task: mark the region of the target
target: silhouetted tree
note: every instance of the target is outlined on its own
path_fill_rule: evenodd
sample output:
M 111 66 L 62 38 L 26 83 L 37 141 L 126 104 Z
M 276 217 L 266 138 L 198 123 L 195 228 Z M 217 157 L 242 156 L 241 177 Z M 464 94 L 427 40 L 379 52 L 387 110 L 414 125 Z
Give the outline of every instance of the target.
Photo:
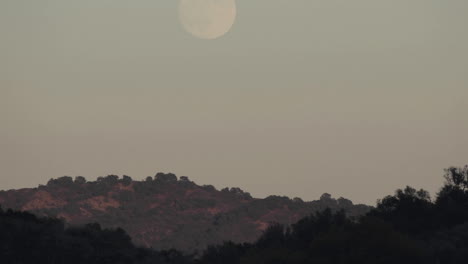
M 175 174 L 171 173 L 166 173 L 168 174 L 162 173 L 160 172 L 155 175 L 155 180 L 158 182 L 176 182 L 177 180 L 177 176 Z
M 376 209 L 371 211 L 370 215 L 379 217 L 393 224 L 398 230 L 410 233 L 419 234 L 426 231 L 425 230 L 434 228 L 435 222 L 428 220 L 433 218 L 434 214 L 433 207 L 433 203 L 432 203 L 428 192 L 422 189 L 418 191 L 411 187 L 407 186 L 404 190 L 399 189 L 396 191 L 394 196 L 388 196 L 378 202 Z M 412 221 L 407 221 L 409 217 Z
M 79 184 L 85 184 L 86 182 L 86 178 L 82 176 L 76 176 L 74 182 L 74 183 Z
M 47 184 L 47 186 L 57 186 L 68 187 L 73 185 L 73 178 L 68 176 L 63 176 L 56 179 L 50 179 Z
M 123 185 L 127 186 L 131 184 L 132 182 L 132 178 L 130 176 L 124 175 L 123 176 L 123 177 L 121 181 L 123 184 Z
M 465 166 L 461 168 L 453 167 L 446 169 L 445 168 L 446 175 L 445 173 L 444 177 L 446 180 L 446 186 L 451 186 L 455 188 L 458 188 L 464 191 L 468 189 L 468 165 Z
M 468 191 L 467 187 L 468 183 L 468 166 L 460 168 L 451 167 L 445 170 L 446 174 L 444 176 L 446 180 L 445 184 L 440 191 L 436 200 L 436 204 L 437 212 L 439 217 L 438 221 L 445 226 L 452 226 L 465 223 L 468 219 Z

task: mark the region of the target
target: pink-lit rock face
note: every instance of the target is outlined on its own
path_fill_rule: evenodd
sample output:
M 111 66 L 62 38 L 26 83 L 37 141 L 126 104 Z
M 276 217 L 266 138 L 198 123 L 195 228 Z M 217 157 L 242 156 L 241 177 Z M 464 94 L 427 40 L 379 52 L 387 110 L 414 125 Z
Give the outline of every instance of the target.
M 107 196 L 102 195 L 100 196 L 96 196 L 85 200 L 79 203 L 81 205 L 84 207 L 90 208 L 94 210 L 98 210 L 104 212 L 108 210 L 108 208 L 118 208 L 121 204 L 116 200 Z
M 57 197 L 53 197 L 49 192 L 40 190 L 42 191 L 40 191 L 34 192 L 32 199 L 31 199 L 25 204 L 21 208 L 21 210 L 29 211 L 37 209 L 44 209 L 59 208 L 64 206 L 68 203 L 67 202 Z
M 73 181 L 68 177 L 49 181 L 48 185 L 32 189 L 13 190 L 0 192 L 1 207 L 25 210 L 41 215 L 60 217 L 72 225 L 79 225 L 96 221 L 105 227 L 123 227 L 137 244 L 158 249 L 176 248 L 187 251 L 200 250 L 211 244 L 215 244 L 229 240 L 236 242 L 251 242 L 257 239 L 271 223 L 292 224 L 301 218 L 319 210 L 329 207 L 336 210 L 345 209 L 350 216 L 364 214 L 370 208 L 363 205 L 353 205 L 350 201 L 342 203 L 330 197 L 325 201 L 304 202 L 300 199 L 290 199 L 286 197 L 272 196 L 262 199 L 254 199 L 247 193 L 238 188 L 226 188 L 220 191 L 211 186 L 199 186 L 185 178 L 179 180 L 172 174 L 158 174 L 154 179 L 143 181 L 133 181 L 128 178 L 120 179 L 114 175 L 102 178 L 95 182 L 87 182 L 82 179 Z

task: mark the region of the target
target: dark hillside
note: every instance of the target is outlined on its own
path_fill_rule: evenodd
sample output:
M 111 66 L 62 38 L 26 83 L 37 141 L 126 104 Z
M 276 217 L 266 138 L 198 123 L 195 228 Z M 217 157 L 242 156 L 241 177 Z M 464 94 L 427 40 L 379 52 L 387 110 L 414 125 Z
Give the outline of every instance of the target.
M 200 250 L 211 244 L 216 244 L 229 240 L 240 243 L 255 241 L 271 223 L 291 224 L 312 213 L 328 207 L 335 211 L 344 209 L 348 216 L 364 215 L 371 208 L 364 205 L 353 205 L 351 201 L 343 198 L 336 200 L 326 193 L 317 201 L 305 202 L 298 198 L 290 199 L 286 197 L 272 196 L 262 199 L 254 199 L 247 193 L 238 188 L 217 190 L 212 186 L 199 186 L 185 177 L 178 178 L 173 174 L 158 173 L 155 177 L 149 177 L 144 181 L 134 181 L 128 176 L 119 177 L 114 175 L 99 177 L 97 181 L 88 182 L 82 177 L 64 177 L 50 180 L 47 185 L 32 189 L 0 191 L 0 203 L 5 208 L 28 211 L 40 216 L 58 217 L 73 225 L 81 225 L 96 221 L 106 228 L 115 228 L 120 227 L 127 231 L 137 245 L 162 249 L 176 248 L 187 251 Z
M 328 209 L 306 217 L 291 226 L 277 225 L 270 226 L 254 244 L 242 244 L 226 243 L 209 248 L 202 257 L 200 263 L 213 264 L 241 264 L 277 263 L 300 264 L 308 263 L 343 264 L 466 264 L 468 259 L 468 166 L 461 168 L 452 167 L 446 170 L 446 182 L 433 202 L 427 191 L 407 187 L 396 191 L 394 195 L 384 197 L 369 213 L 355 220 L 347 218 L 343 212 L 332 212 Z
M 10 209 L 5 211 L 0 207 L 0 263 L 17 264 L 41 263 L 48 264 L 64 263 L 71 264 L 147 264 L 151 263 L 170 264 L 176 264 L 193 263 L 190 258 L 176 251 L 156 251 L 135 246 L 131 243 L 131 239 L 121 228 L 111 229 L 102 229 L 100 225 L 96 223 L 88 224 L 81 227 L 65 227 L 64 221 L 53 218 L 40 218 L 27 212 L 14 211 Z
M 468 166 L 461 168 L 451 168 L 447 170 L 445 183 L 435 200 L 431 199 L 427 191 L 407 187 L 396 191 L 394 195 L 387 196 L 378 202 L 377 207 L 358 217 L 348 217 L 344 210 L 334 212 L 329 208 L 311 214 L 292 224 L 270 224 L 253 243 L 235 243 L 230 241 L 209 246 L 205 251 L 192 255 L 185 255 L 174 249 L 163 251 L 143 248 L 133 245 L 130 237 L 120 228 L 102 229 L 99 224 L 88 224 L 81 226 L 66 226 L 63 220 L 48 217 L 40 218 L 31 213 L 0 209 L 0 258 L 3 263 L 112 263 L 211 264 L 269 264 L 273 263 L 296 264 L 314 263 L 335 264 L 465 264 L 468 256 Z M 248 202 L 255 208 L 265 208 L 270 211 L 289 204 L 289 200 L 281 197 L 269 197 L 266 204 L 254 204 L 260 200 Z M 232 220 L 235 215 L 240 219 L 253 217 L 249 209 L 226 214 L 226 221 L 234 227 L 238 224 Z M 329 196 L 325 194 L 321 200 L 328 200 L 329 205 L 333 205 Z M 219 218 L 216 226 L 223 226 L 224 220 Z

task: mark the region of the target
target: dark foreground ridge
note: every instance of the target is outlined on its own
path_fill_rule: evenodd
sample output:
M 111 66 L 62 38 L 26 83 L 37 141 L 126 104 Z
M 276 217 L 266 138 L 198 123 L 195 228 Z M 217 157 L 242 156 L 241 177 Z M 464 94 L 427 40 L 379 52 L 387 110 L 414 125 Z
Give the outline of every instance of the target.
M 65 224 L 62 219 L 46 218 L 39 218 L 30 213 L 10 210 L 5 211 L 0 208 L 0 262 L 11 264 L 60 264 L 64 263 L 71 264 L 88 264 L 153 263 L 167 264 L 172 263 L 190 263 L 191 259 L 174 250 L 161 252 L 144 248 L 139 248 L 133 245 L 129 236 L 121 229 L 102 229 L 100 225 L 96 223 L 78 227 L 65 228 Z
M 136 245 L 161 249 L 177 248 L 186 252 L 193 252 L 203 250 L 209 245 L 218 244 L 224 241 L 233 241 L 237 243 L 254 242 L 271 223 L 277 223 L 289 225 L 314 212 L 330 208 L 334 211 L 343 209 L 348 216 L 354 217 L 362 215 L 369 211 L 370 207 L 363 205 L 356 205 L 344 198 L 334 199 L 328 194 L 324 194 L 319 201 L 305 202 L 298 198 L 290 199 L 286 197 L 272 196 L 262 199 L 253 198 L 247 193 L 238 188 L 226 188 L 219 191 L 210 185 L 200 186 L 183 176 L 178 179 L 174 174 L 159 173 L 154 177 L 149 177 L 144 181 L 134 181 L 128 176 L 119 177 L 114 174 L 89 182 L 83 177 L 72 178 L 67 176 L 50 180 L 47 185 L 32 189 L 0 191 L 0 203 L 5 208 L 31 212 L 37 215 L 64 219 L 66 223 L 75 226 L 95 222 L 99 223 L 105 228 L 124 228 Z
M 291 225 L 271 224 L 255 242 L 238 244 L 229 241 L 216 246 L 211 246 L 200 255 L 184 255 L 176 250 L 160 251 L 136 247 L 132 244 L 129 236 L 121 229 L 103 229 L 97 224 L 65 228 L 64 221 L 51 218 L 39 218 L 29 213 L 0 210 L 0 260 L 4 263 L 73 263 L 102 264 L 139 263 L 204 264 L 258 264 L 281 263 L 301 264 L 305 263 L 348 264 L 464 264 L 468 258 L 468 166 L 461 168 L 451 168 L 446 171 L 446 182 L 433 202 L 430 198 L 428 192 L 408 187 L 382 199 L 376 207 L 363 216 L 356 218 L 347 217 L 343 211 L 333 212 L 329 209 L 312 214 Z

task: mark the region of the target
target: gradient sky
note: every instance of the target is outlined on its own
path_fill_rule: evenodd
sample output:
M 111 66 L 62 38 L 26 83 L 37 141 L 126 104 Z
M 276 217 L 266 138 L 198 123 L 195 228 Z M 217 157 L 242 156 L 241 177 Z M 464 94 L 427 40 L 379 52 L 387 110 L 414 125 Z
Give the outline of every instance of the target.
M 228 34 L 216 40 L 200 40 L 186 33 L 178 21 L 177 0 L 0 0 L 0 189 L 35 187 L 53 177 L 83 175 L 90 180 L 110 174 L 127 174 L 138 180 L 160 171 L 186 175 L 199 184 L 212 184 L 217 188 L 238 186 L 257 197 L 275 194 L 314 200 L 327 191 L 335 197 L 344 196 L 356 202 L 374 204 L 377 199 L 407 185 L 427 189 L 434 193 L 442 184 L 443 169 L 451 165 L 460 166 L 468 163 L 468 3 L 464 0 L 352 0 L 237 0 L 237 22 Z

